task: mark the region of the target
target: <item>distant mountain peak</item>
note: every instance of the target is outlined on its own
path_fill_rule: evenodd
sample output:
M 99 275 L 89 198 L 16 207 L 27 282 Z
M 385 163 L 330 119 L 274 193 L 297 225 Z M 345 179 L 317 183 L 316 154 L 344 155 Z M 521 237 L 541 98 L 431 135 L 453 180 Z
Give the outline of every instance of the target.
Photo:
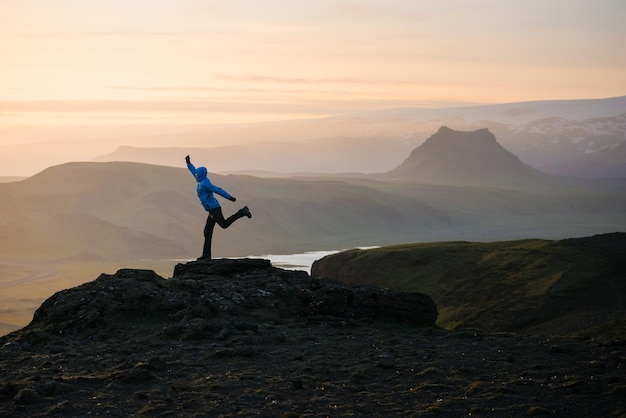
M 429 143 L 435 143 L 439 146 L 454 144 L 455 147 L 475 147 L 479 145 L 499 147 L 503 149 L 497 141 L 495 136 L 490 132 L 488 128 L 483 128 L 472 131 L 462 131 L 454 130 L 446 126 L 441 126 L 438 131 L 426 140 L 424 144 Z
M 439 129 L 436 134 L 451 133 L 456 133 L 465 134 L 469 132 L 467 131 L 460 131 L 449 128 L 448 126 L 442 125 Z M 481 128 L 470 132 L 479 133 L 485 133 L 489 132 L 489 128 Z
M 458 131 L 442 125 L 437 132 L 431 136 L 421 145 L 413 150 L 408 158 L 400 165 L 386 174 L 387 177 L 425 182 L 453 184 L 483 184 L 487 185 L 506 184 L 528 184 L 547 176 L 524 164 L 513 154 L 502 147 L 491 132 L 486 127 L 473 131 Z

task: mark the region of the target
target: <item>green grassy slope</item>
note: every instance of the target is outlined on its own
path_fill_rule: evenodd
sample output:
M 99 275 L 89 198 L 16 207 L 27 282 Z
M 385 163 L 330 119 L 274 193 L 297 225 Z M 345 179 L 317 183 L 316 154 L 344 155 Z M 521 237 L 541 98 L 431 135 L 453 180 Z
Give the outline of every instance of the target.
M 438 305 L 439 312 L 438 325 L 451 329 L 467 327 L 495 331 L 511 331 L 554 334 L 584 334 L 624 338 L 626 334 L 626 233 L 613 233 L 584 238 L 560 240 L 524 240 L 481 243 L 465 242 L 445 242 L 392 246 L 368 250 L 352 250 L 326 257 L 313 265 L 312 275 L 331 278 L 353 284 L 381 286 L 425 293 L 430 295 Z

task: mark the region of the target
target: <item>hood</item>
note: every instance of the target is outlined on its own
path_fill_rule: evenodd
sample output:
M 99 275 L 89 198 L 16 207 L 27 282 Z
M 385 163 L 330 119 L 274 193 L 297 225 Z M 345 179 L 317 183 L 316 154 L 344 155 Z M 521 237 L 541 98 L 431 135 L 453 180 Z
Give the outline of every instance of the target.
M 195 176 L 197 181 L 199 182 L 207 178 L 207 169 L 204 167 L 198 167 L 196 170 Z

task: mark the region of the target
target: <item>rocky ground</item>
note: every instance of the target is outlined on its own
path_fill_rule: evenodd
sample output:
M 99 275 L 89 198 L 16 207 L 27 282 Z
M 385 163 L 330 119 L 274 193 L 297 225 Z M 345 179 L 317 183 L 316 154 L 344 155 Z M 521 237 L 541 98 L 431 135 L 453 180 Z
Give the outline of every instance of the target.
M 149 271 L 123 270 L 53 296 L 40 307 L 30 325 L 0 339 L 0 416 L 24 417 L 57 416 L 308 417 L 328 416 L 383 417 L 430 416 L 624 416 L 626 412 L 626 384 L 624 380 L 626 345 L 622 342 L 484 333 L 471 330 L 448 332 L 435 327 L 432 301 L 423 295 L 364 288 L 352 288 L 271 267 L 265 260 L 218 260 L 177 266 L 173 278 L 166 280 Z

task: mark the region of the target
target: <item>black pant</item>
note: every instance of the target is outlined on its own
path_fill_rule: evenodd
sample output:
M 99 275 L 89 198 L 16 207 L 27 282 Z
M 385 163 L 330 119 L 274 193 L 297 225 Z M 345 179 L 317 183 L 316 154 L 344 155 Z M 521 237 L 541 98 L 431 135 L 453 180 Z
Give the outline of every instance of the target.
M 224 218 L 221 207 L 217 207 L 209 210 L 204 232 L 204 237 L 205 239 L 203 249 L 202 259 L 211 259 L 211 251 L 212 237 L 215 224 L 218 224 L 221 228 L 225 229 L 227 228 L 238 219 L 245 216 L 240 210 L 238 211 L 227 219 Z

